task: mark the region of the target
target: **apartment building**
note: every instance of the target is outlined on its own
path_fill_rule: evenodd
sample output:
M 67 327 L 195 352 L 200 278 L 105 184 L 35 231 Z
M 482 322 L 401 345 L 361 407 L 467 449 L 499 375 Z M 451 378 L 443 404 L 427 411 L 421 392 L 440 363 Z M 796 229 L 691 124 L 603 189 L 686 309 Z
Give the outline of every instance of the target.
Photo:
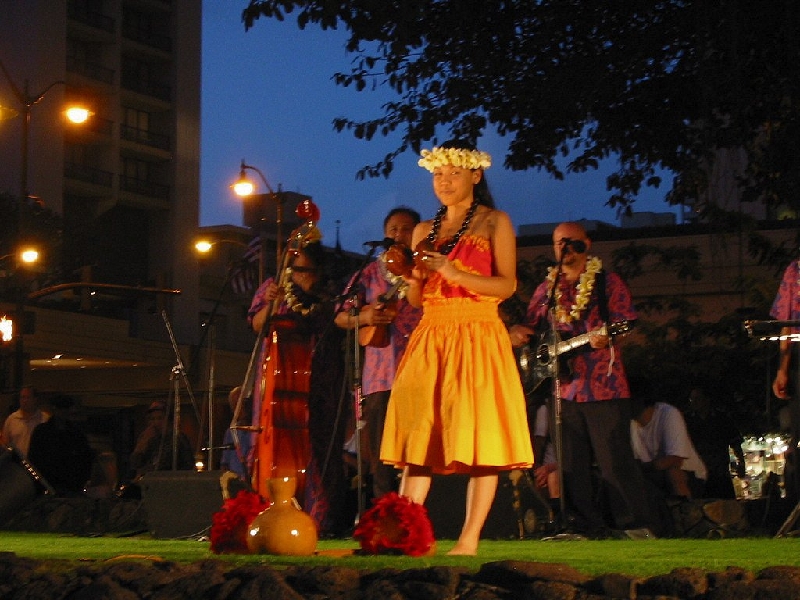
M 198 262 L 192 247 L 199 221 L 200 90 L 201 82 L 201 3 L 194 0 L 1 0 L 0 21 L 0 103 L 6 110 L 0 123 L 0 190 L 56 212 L 63 220 L 63 236 L 45 247 L 43 258 L 57 275 L 38 285 L 36 307 L 38 328 L 25 337 L 25 350 L 34 374 L 53 351 L 109 364 L 145 364 L 159 370 L 175 361 L 168 328 L 181 346 L 195 344 L 201 334 Z M 58 332 L 70 320 L 44 313 L 48 307 L 75 307 L 76 316 L 95 315 L 97 321 L 72 323 L 73 331 Z M 65 105 L 78 102 L 91 110 L 90 120 L 81 125 L 69 124 L 62 115 Z M 82 283 L 71 289 L 55 286 L 49 295 L 47 284 Z M 104 318 L 125 323 L 122 327 L 102 325 Z M 97 343 L 80 339 L 89 331 L 94 331 Z M 41 334 L 51 321 L 55 324 L 47 337 Z M 54 338 L 67 345 L 54 349 Z

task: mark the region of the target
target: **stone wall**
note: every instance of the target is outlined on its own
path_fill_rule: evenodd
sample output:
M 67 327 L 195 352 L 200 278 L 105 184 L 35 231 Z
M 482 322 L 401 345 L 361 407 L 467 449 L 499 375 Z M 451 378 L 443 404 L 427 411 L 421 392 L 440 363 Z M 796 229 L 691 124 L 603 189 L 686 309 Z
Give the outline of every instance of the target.
M 376 571 L 363 571 L 346 567 L 309 567 L 295 566 L 280 570 L 264 566 L 234 566 L 223 561 L 209 560 L 186 565 L 147 558 L 125 557 L 101 562 L 73 564 L 66 561 L 38 561 L 19 557 L 12 553 L 0 553 L 0 598 L 34 600 L 100 600 L 177 599 L 181 598 L 227 600 L 293 600 L 334 598 L 344 600 L 448 600 L 452 599 L 507 600 L 514 598 L 550 600 L 588 600 L 604 598 L 678 600 L 795 600 L 800 597 L 800 567 L 770 567 L 756 574 L 736 567 L 713 573 L 691 568 L 676 569 L 667 574 L 646 578 L 639 578 L 613 573 L 591 578 L 564 564 L 505 561 L 484 564 L 477 573 L 458 567 L 435 567 L 404 570 L 384 569 Z

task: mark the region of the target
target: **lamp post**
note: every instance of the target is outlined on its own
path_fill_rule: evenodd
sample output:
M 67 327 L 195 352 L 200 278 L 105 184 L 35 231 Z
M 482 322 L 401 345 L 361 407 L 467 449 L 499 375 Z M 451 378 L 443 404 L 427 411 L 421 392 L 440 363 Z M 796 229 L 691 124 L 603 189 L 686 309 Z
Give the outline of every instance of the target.
M 65 80 L 57 80 L 49 84 L 38 94 L 30 94 L 28 80 L 25 80 L 24 88 L 20 89 L 16 84 L 2 61 L 0 59 L 0 67 L 14 95 L 20 106 L 22 114 L 21 158 L 20 177 L 20 201 L 25 202 L 29 195 L 28 182 L 31 111 L 32 107 L 42 101 L 50 90 L 59 85 L 66 85 Z M 69 121 L 76 124 L 81 124 L 86 122 L 92 113 L 84 106 L 75 105 L 67 108 L 64 113 Z M 21 209 L 18 213 L 18 235 L 22 232 Z M 4 113 L 11 109 L 3 108 Z
M 208 336 L 208 376 L 207 395 L 208 417 L 208 429 L 207 462 L 209 470 L 213 469 L 214 461 L 213 451 L 221 448 L 214 446 L 214 413 L 213 409 L 215 397 L 215 357 L 216 335 L 214 320 L 222 302 L 225 290 L 231 281 L 234 270 L 233 265 L 228 265 L 224 282 L 220 288 L 218 296 L 212 309 L 203 325 L 202 336 L 191 362 L 191 369 L 196 363 L 200 351 Z M 247 248 L 246 244 L 238 240 L 222 239 L 199 239 L 194 246 L 196 251 L 202 255 L 207 255 L 215 245 L 225 243 L 233 244 Z M 260 255 L 259 264 L 264 263 Z
M 18 245 L 22 243 L 24 230 L 23 223 L 23 210 L 29 196 L 28 180 L 30 124 L 32 107 L 41 102 L 50 90 L 59 85 L 67 85 L 64 80 L 53 81 L 37 94 L 30 94 L 28 80 L 25 80 L 24 89 L 19 89 L 1 59 L 0 68 L 11 89 L 14 96 L 19 104 L 22 115 L 22 126 L 20 168 L 20 204 L 17 211 L 16 228 L 16 241 Z M 15 374 L 14 385 L 16 390 L 22 389 L 24 370 L 23 366 L 24 356 L 22 326 L 24 319 L 24 306 L 26 298 L 22 288 L 17 291 L 17 318 L 20 325 L 17 329 L 15 345 Z M 68 108 L 63 112 L 71 122 L 78 124 L 84 123 L 92 113 L 85 107 L 73 106 Z M 0 106 L 0 114 L 15 117 L 18 111 Z M 32 262 L 21 255 L 17 270 L 19 275 L 19 264 L 27 264 L 38 261 L 38 253 Z
M 262 171 L 255 167 L 245 163 L 244 159 L 241 160 L 239 179 L 231 186 L 235 193 L 241 197 L 247 197 L 252 195 L 255 190 L 255 185 L 247 178 L 246 171 L 251 170 L 257 173 L 260 177 L 270 195 L 276 203 L 276 269 L 280 269 L 282 250 L 282 229 L 283 211 L 282 200 L 273 190 L 267 180 Z M 261 245 L 259 263 L 259 284 L 263 282 L 264 278 L 264 261 L 266 241 L 262 227 L 262 231 L 259 233 Z
M 23 343 L 25 324 L 25 305 L 26 293 L 23 278 L 25 268 L 39 261 L 39 250 L 29 245 L 20 247 L 15 254 L 10 254 L 0 257 L 0 260 L 15 258 L 15 277 L 17 281 L 14 291 L 15 297 L 15 304 L 14 317 L 10 321 L 3 316 L 3 330 L 0 336 L 4 342 L 10 341 L 14 342 L 14 354 L 13 389 L 19 391 L 23 385 L 24 373 L 24 348 Z

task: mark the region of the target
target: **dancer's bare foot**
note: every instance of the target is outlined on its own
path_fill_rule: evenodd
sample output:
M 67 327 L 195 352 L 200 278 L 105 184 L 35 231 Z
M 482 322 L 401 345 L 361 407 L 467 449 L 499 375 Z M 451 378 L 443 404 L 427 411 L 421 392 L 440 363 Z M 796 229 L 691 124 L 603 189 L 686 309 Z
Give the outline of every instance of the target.
M 477 546 L 469 543 L 464 543 L 459 540 L 452 549 L 446 553 L 449 556 L 473 556 L 477 555 Z

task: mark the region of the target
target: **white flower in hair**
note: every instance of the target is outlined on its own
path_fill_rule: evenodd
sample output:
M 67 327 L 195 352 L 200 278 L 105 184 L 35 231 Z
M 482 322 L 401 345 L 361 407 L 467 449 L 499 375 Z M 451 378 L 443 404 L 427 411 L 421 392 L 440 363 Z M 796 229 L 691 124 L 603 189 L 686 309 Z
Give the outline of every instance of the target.
M 418 165 L 432 173 L 438 167 L 449 165 L 468 169 L 472 170 L 489 168 L 492 164 L 491 157 L 488 153 L 477 150 L 472 150 L 460 148 L 451 148 L 435 147 L 430 150 L 422 150 Z

